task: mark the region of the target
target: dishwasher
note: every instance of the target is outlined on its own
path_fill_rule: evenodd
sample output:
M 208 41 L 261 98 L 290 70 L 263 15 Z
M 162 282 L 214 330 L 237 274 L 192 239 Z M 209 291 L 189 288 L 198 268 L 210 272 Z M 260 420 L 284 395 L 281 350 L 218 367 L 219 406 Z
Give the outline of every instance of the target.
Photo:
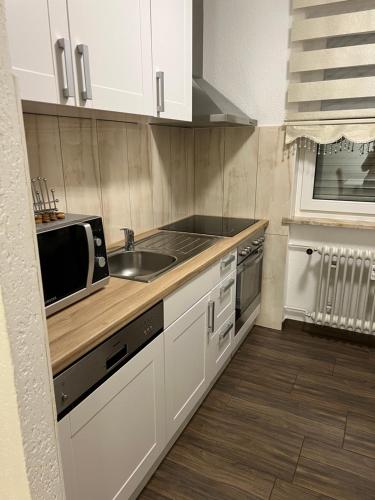
M 58 431 L 67 500 L 86 500 L 129 499 L 159 456 L 165 445 L 164 392 L 163 315 L 163 302 L 154 306 L 59 374 L 54 377 L 55 398 L 58 417 Z

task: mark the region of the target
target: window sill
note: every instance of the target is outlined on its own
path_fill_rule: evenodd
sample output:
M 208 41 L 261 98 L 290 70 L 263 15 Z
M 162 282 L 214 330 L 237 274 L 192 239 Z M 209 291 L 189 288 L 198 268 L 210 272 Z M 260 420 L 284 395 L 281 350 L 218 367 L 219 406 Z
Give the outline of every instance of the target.
M 282 218 L 282 225 L 310 225 L 317 226 L 334 227 L 338 227 L 352 229 L 358 229 L 375 230 L 375 222 L 367 221 L 341 220 L 325 218 L 298 217 L 289 218 Z

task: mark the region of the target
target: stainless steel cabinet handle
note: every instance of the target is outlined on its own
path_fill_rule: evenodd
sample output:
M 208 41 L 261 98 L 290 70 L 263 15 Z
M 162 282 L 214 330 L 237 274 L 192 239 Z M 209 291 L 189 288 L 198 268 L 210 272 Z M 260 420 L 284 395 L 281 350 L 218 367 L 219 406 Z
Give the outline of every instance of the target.
M 160 113 L 165 111 L 165 107 L 164 86 L 164 73 L 163 71 L 159 71 L 157 73 L 156 71 L 156 76 L 157 98 L 157 112 Z
M 227 258 L 222 260 L 221 263 L 221 269 L 223 270 L 231 264 L 236 258 L 236 256 L 235 255 L 231 255 Z
M 81 91 L 81 97 L 84 101 L 88 100 L 92 100 L 92 91 L 90 71 L 88 46 L 84 44 L 77 45 L 77 50 L 78 54 L 82 57 L 83 69 L 83 75 L 84 83 L 83 87 L 84 87 Z
M 66 86 L 62 87 L 63 96 L 66 98 L 73 97 L 75 96 L 74 81 L 73 73 L 72 58 L 70 41 L 65 38 L 61 38 L 57 40 L 57 46 L 64 52 Z
M 230 323 L 226 329 L 224 331 L 220 333 L 219 338 L 219 343 L 221 343 L 228 335 L 232 329 L 234 325 L 232 324 L 234 323 Z
M 231 279 L 226 285 L 220 288 L 220 299 L 222 299 L 225 294 L 232 288 L 235 283 L 235 280 L 233 279 Z
M 210 301 L 208 305 L 208 333 L 210 334 L 214 332 L 214 328 L 215 310 L 215 303 L 214 301 Z

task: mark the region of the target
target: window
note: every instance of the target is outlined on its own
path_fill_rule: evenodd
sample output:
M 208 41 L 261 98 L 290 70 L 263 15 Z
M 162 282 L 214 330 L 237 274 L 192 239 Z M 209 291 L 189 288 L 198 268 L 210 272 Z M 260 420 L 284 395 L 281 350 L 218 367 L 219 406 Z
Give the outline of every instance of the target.
M 338 143 L 325 147 L 321 145 L 320 154 L 306 149 L 300 153 L 298 163 L 298 181 L 297 190 L 300 194 L 300 202 L 296 208 L 300 215 L 306 215 L 306 212 L 337 213 L 343 213 L 358 216 L 362 215 L 375 216 L 375 151 L 368 150 L 367 146 L 355 145 L 353 150 L 349 152 L 345 150 Z
M 340 151 L 340 146 L 333 145 L 330 149 L 333 152 L 329 154 L 321 154 L 316 156 L 315 177 L 314 181 L 313 198 L 323 200 L 333 200 L 363 202 L 375 202 L 375 152 L 366 152 L 362 150 L 361 146 L 355 144 L 353 152 Z

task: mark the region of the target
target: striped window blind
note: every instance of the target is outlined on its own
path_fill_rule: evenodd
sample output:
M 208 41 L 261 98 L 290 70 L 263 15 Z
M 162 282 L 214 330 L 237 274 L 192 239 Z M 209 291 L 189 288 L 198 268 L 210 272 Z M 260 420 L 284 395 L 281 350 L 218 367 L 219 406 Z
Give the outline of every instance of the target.
M 291 32 L 291 52 L 289 64 L 289 79 L 287 121 L 332 120 L 358 118 L 375 118 L 375 0 L 293 0 L 293 22 Z

